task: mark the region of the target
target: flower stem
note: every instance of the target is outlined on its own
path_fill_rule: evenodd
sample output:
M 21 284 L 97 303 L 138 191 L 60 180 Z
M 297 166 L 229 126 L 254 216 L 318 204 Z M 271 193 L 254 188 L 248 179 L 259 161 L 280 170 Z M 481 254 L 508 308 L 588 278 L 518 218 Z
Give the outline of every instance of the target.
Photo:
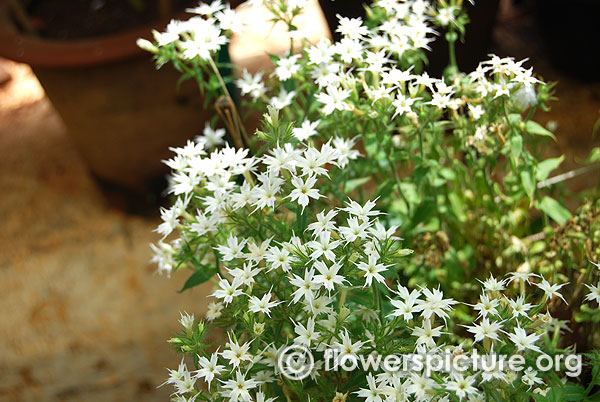
M 225 83 L 221 74 L 212 57 L 208 57 L 208 62 L 216 76 L 223 91 L 224 95 L 227 99 L 230 105 L 233 116 L 233 120 L 234 126 L 230 128 L 233 132 L 232 135 L 236 136 L 240 143 L 249 146 L 248 136 L 243 125 L 239 114 L 237 108 Z
M 449 31 L 449 35 L 447 37 L 449 48 L 449 59 L 450 65 L 453 69 L 455 71 L 459 70 L 458 69 L 456 58 L 455 43 L 457 38 L 457 34 L 456 33 L 453 25 L 450 25 Z

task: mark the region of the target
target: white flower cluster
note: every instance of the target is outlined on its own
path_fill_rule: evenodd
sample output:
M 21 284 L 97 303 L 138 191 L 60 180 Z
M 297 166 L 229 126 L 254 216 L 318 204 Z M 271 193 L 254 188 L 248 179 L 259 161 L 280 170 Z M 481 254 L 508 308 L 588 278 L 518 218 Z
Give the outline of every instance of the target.
M 366 71 L 383 76 L 382 84 L 392 84 L 369 89 L 374 101 L 384 97 L 390 99 L 394 96 L 390 93 L 396 86 L 411 77 L 410 73 L 388 67 L 392 55 L 400 59 L 405 52 L 428 48 L 428 43 L 432 41 L 434 31 L 431 27 L 429 13 L 435 11 L 427 2 L 420 0 L 402 3 L 386 1 L 374 2 L 379 6 L 383 7 L 388 14 L 386 22 L 373 31 L 369 30 L 360 18 L 350 18 L 340 17 L 338 30 L 344 38 L 338 43 L 332 44 L 327 38 L 314 45 L 304 47 L 303 58 L 297 54 L 279 58 L 272 76 L 282 82 L 302 74 L 312 81 L 322 90 L 317 97 L 318 101 L 323 104 L 323 114 L 328 115 L 335 111 L 353 109 L 347 101 L 351 92 L 349 88 Z M 262 73 L 255 75 L 245 72 L 237 82 L 242 94 L 251 94 L 254 100 L 263 97 L 267 90 L 261 81 Z M 281 85 L 277 95 L 263 100 L 279 109 L 290 105 L 296 95 L 295 91 L 289 92 Z M 355 70 L 356 63 L 364 63 L 364 67 Z
M 173 45 L 180 51 L 183 58 L 189 60 L 197 58 L 204 59 L 209 59 L 213 53 L 219 50 L 221 46 L 228 42 L 227 33 L 231 32 L 236 33 L 241 31 L 243 26 L 240 16 L 228 6 L 223 5 L 222 1 L 214 1 L 210 4 L 201 4 L 195 8 L 190 9 L 186 11 L 198 15 L 185 21 L 171 21 L 164 32 L 153 31 L 155 42 L 159 47 Z
M 551 317 L 547 305 L 567 302 L 559 291 L 568 283 L 551 283 L 539 274 L 518 271 L 501 280 L 491 276 L 463 300 L 446 296 L 453 285 L 405 287 L 408 279 L 401 266 L 411 250 L 402 248 L 397 225 L 405 223 L 391 213 L 405 211 L 404 219 L 416 219 L 420 208 L 433 210 L 439 222 L 429 230 L 419 219 L 409 229 L 440 231 L 467 221 L 457 191 L 480 179 L 469 171 L 482 170 L 483 181 L 489 173 L 481 155 L 495 159 L 501 150 L 512 158 L 512 181 L 527 184 L 533 199 L 535 159 L 524 157 L 532 169 L 518 166 L 517 156 L 526 153 L 516 122 L 522 117 L 517 113 L 536 105 L 540 82 L 520 61 L 493 56 L 471 73 L 434 78 L 417 68 L 438 27 L 453 27 L 462 16 L 458 2 L 376 0 L 373 5 L 378 20 L 374 27 L 358 18 L 340 18 L 341 42 L 334 44 L 325 39 L 275 58 L 274 71 L 255 74 L 245 71 L 234 81 L 243 96 L 251 98 L 252 106 L 267 112 L 264 131 L 257 131 L 253 149 L 233 148 L 224 142 L 225 130 L 207 125 L 203 135 L 172 151 L 176 155 L 165 163 L 172 169 L 169 190 L 175 201 L 171 207 L 161 209 L 160 241 L 152 247 L 161 273 L 191 267 L 190 287 L 212 279 L 215 286 L 205 319 L 197 324 L 193 316 L 182 315 L 184 332 L 171 340 L 183 352 L 193 355 L 195 370 L 188 370 L 184 361 L 168 376 L 176 401 L 257 401 L 326 399 L 341 402 L 357 397 L 368 402 L 486 400 L 490 389 L 503 388 L 511 395 L 532 391 L 545 394 L 557 377 L 529 367 L 525 372 L 468 370 L 464 372 L 361 373 L 345 376 L 324 371 L 323 350 L 337 348 L 347 355 L 390 352 L 463 354 L 470 350 L 519 354 L 529 361 L 547 352 L 558 353 L 557 340 L 566 324 Z M 158 47 L 168 47 L 169 57 L 202 65 L 227 41 L 227 34 L 243 29 L 234 11 L 217 1 L 189 10 L 199 15 L 184 23 L 172 22 L 166 32 L 154 34 Z M 318 358 L 304 384 L 284 379 L 277 362 L 280 351 L 292 343 L 311 349 Z M 258 1 L 249 5 L 265 4 L 289 28 L 305 4 L 304 0 Z M 229 336 L 225 347 L 208 352 L 202 340 L 207 327 L 218 327 Z M 489 184 L 478 208 L 491 205 L 501 211 Z M 586 300 L 600 302 L 600 286 L 587 285 Z M 396 163 L 416 176 L 417 164 L 422 185 L 408 177 L 399 177 Z M 375 178 L 381 177 L 397 191 L 386 191 Z M 302 41 L 302 33 L 291 28 L 292 39 Z M 423 176 L 439 168 L 439 176 Z M 384 203 L 386 214 L 375 208 Z M 455 171 L 444 166 L 461 166 Z
M 167 381 L 175 386 L 175 396 L 181 400 L 195 400 L 195 382 L 201 379 L 222 398 L 232 402 L 265 400 L 264 387 L 278 380 L 277 355 L 289 340 L 317 351 L 336 346 L 350 355 L 373 350 L 381 341 L 380 336 L 389 336 L 396 331 L 412 339 L 409 347 L 420 353 L 450 350 L 461 354 L 462 346 L 449 346 L 447 335 L 454 329 L 447 322 L 458 301 L 444 298 L 442 290 L 425 288 L 410 291 L 401 285 L 389 293 L 392 310 L 387 317 L 381 317 L 376 309 L 363 306 L 352 313 L 343 303 L 335 303 L 336 297 L 368 287 L 381 286 L 381 292 L 389 291 L 385 278 L 395 264 L 394 256 L 403 255 L 403 251 L 390 246 L 398 243 L 395 226 L 387 229 L 377 219 L 380 214 L 371 200 L 363 204 L 348 199 L 345 206 L 319 212 L 300 235 L 282 238 L 288 232 L 275 228 L 249 236 L 240 220 L 256 217 L 259 225 L 277 225 L 274 216 L 285 217 L 280 211 L 284 205 L 301 214 L 307 206 L 323 197 L 315 185 L 317 181 L 328 182 L 334 166 L 338 167 L 357 157 L 351 141 L 336 139 L 337 146 L 326 143 L 319 149 L 305 145 L 276 147 L 261 157 L 248 156 L 247 150 L 235 150 L 226 146 L 207 155 L 205 138 L 201 137 L 181 148 L 173 148 L 176 156 L 167 163 L 174 169 L 171 191 L 177 198 L 175 205 L 162 213 L 164 221 L 158 230 L 165 237 L 178 228 L 183 238 L 169 244 L 159 242 L 157 258 L 165 272 L 176 266 L 172 256 L 186 243 L 210 244 L 224 266 L 205 319 L 210 323 L 239 310 L 248 312 L 245 321 L 252 335 L 243 342 L 231 335 L 224 351 L 198 357 L 198 370 L 189 372 L 183 362 Z M 499 281 L 492 277 L 484 281 L 479 303 L 472 306 L 481 320 L 465 328 L 473 335 L 475 344 L 483 343 L 487 351 L 510 346 L 518 353 L 542 353 L 538 344 L 542 335 L 560 324 L 540 312 L 546 301 L 556 297 L 564 299 L 558 291 L 563 285 L 553 285 L 534 274 L 515 273 L 508 279 Z M 508 385 L 543 385 L 535 370 L 529 369 L 520 378 L 513 372 L 447 373 L 435 381 L 424 373 L 367 375 L 368 387 L 355 393 L 369 401 L 427 400 L 434 396 L 454 395 L 462 399 L 477 400 L 483 396 L 477 384 L 498 380 Z M 532 284 L 543 292 L 545 298 L 537 304 L 526 303 L 523 293 L 514 299 L 504 294 L 510 286 Z M 290 335 L 275 342 L 262 337 L 273 328 L 266 317 L 287 322 L 290 326 Z M 324 363 L 317 360 L 311 378 L 319 377 Z M 182 317 L 182 325 L 189 331 L 193 326 L 194 318 Z M 384 327 L 386 333 L 375 335 L 375 327 Z M 208 136 L 214 136 L 213 131 L 207 127 Z
M 407 121 L 414 125 L 424 124 L 418 118 L 420 110 L 427 109 L 438 115 L 447 109 L 454 113 L 466 107 L 477 128 L 466 136 L 465 143 L 483 153 L 497 141 L 489 133 L 500 132 L 498 125 L 486 116 L 486 103 L 511 101 L 525 109 L 537 103 L 536 85 L 542 83 L 533 76 L 533 71 L 522 66 L 526 60 L 516 62 L 511 58 L 492 57 L 467 76 L 457 76 L 453 82 L 431 77 L 425 72 L 418 74 L 412 72 L 412 67 L 403 69 L 395 62 L 407 54 L 428 48 L 428 43 L 433 40 L 433 15 L 439 15 L 449 9 L 437 9 L 424 1 L 379 1 L 374 3 L 387 12 L 385 20 L 374 29 L 368 29 L 360 18 L 340 18 L 339 31 L 343 37 L 340 42 L 334 44 L 325 38 L 315 45 L 307 44 L 302 53 L 279 58 L 271 77 L 278 82 L 268 86 L 278 92 L 268 95 L 269 90 L 263 79 L 264 73 L 250 74 L 246 70 L 236 83 L 242 95 L 250 95 L 253 102 L 261 101 L 282 110 L 296 102 L 303 102 L 296 90 L 286 89 L 284 83 L 290 79 L 311 82 L 320 89 L 315 98 L 321 105 L 321 117 L 330 117 L 334 112 L 349 111 L 361 114 L 367 109 L 371 118 L 389 115 L 400 124 Z M 315 128 L 318 123 L 305 119 L 297 130 L 299 139 L 303 141 L 316 133 Z
M 256 216 L 266 213 L 265 209 L 274 210 L 287 200 L 294 203 L 303 211 L 310 201 L 322 197 L 317 187 L 318 180 L 328 179 L 328 166 L 343 168 L 350 160 L 358 158 L 359 152 L 353 149 L 354 141 L 350 139 L 336 138 L 318 148 L 301 144 L 297 147 L 289 143 L 282 147 L 277 146 L 261 157 L 248 156 L 248 149 L 236 150 L 228 146 L 207 154 L 207 147 L 222 142 L 223 131 L 214 130 L 207 126 L 205 133 L 181 148 L 171 148 L 176 154 L 174 158 L 165 162 L 173 171 L 170 180 L 170 193 L 178 197 L 172 207 L 160 209 L 162 221 L 157 230 L 165 239 L 177 228 L 183 228 L 197 236 L 209 235 L 219 231 L 219 225 L 228 223 L 229 215 L 239 213 L 243 208 L 245 216 Z M 168 273 L 176 266 L 172 256 L 181 248 L 182 240 L 178 239 L 169 244 L 162 241 L 152 248 L 156 251 L 155 260 L 159 265 L 159 270 Z M 232 260 L 234 254 L 230 246 L 229 252 L 222 248 L 224 261 Z M 357 226 L 364 232 L 368 226 L 358 224 L 355 219 L 348 224 Z M 246 178 L 241 185 L 237 181 L 239 176 Z M 192 205 L 196 208 L 194 212 L 186 212 Z M 237 245 L 235 238 L 227 240 Z M 262 171 L 257 173 L 259 164 Z M 186 219 L 183 227 L 181 219 Z
M 347 308 L 332 306 L 331 292 L 351 290 L 352 275 L 346 270 L 341 275 L 340 264 L 320 253 L 320 249 L 307 246 L 317 254 L 313 269 L 306 269 L 304 277 L 289 273 L 289 281 L 294 287 L 292 304 L 300 303 L 303 311 L 294 318 L 289 318 L 293 328 L 293 343 L 311 348 L 316 352 L 330 348 L 340 349 L 345 356 L 377 351 L 379 340 L 371 331 L 375 328 L 383 328 L 387 336 L 399 330 L 412 340 L 392 343 L 411 344 L 409 348 L 420 354 L 449 353 L 453 355 L 467 353 L 462 344 L 455 346 L 448 343 L 451 326 L 446 322 L 458 301 L 444 297 L 441 290 L 424 288 L 410 291 L 399 284 L 390 303 L 395 308 L 383 321 L 375 310 L 364 308 L 351 313 Z M 277 260 L 277 268 L 285 272 L 293 261 L 288 252 L 281 253 L 281 249 L 272 251 L 263 244 L 262 260 L 266 263 L 229 271 L 232 281 L 222 279 L 214 296 L 224 301 L 212 305 L 207 316 L 208 321 L 219 318 L 228 303 L 239 302 L 254 316 L 253 335 L 244 343 L 231 339 L 223 351 L 213 353 L 210 358 L 199 357 L 198 370 L 190 373 L 182 363 L 177 371 L 172 370 L 168 382 L 174 385 L 176 395 L 184 400 L 186 394 L 195 394 L 194 383 L 203 379 L 209 387 L 213 384 L 219 395 L 229 401 L 264 401 L 263 387 L 277 382 L 278 366 L 277 356 L 287 343 L 278 344 L 268 343 L 261 337 L 268 323 L 259 321 L 261 316 L 286 315 L 289 306 L 270 289 L 260 297 L 254 295 L 259 284 L 254 279 L 269 271 L 270 261 Z M 480 301 L 471 307 L 478 313 L 479 322 L 464 327 L 474 335 L 474 344 L 484 344 L 484 353 L 508 348 L 531 359 L 542 352 L 539 345 L 544 334 L 563 330 L 565 324 L 541 312 L 547 300 L 556 297 L 563 298 L 557 291 L 561 286 L 553 285 L 533 274 L 517 274 L 500 281 L 491 276 L 482 283 Z M 537 370 L 529 366 L 522 373 L 494 367 L 478 371 L 456 371 L 437 373 L 435 379 L 426 372 L 386 372 L 366 375 L 368 387 L 355 391 L 356 395 L 367 401 L 379 402 L 436 400 L 447 401 L 454 397 L 477 401 L 486 399 L 481 387 L 492 384 L 517 388 L 522 384 L 538 393 L 545 394 L 544 383 Z M 507 294 L 511 286 L 531 284 L 544 291 L 545 297 L 537 304 L 526 303 L 522 295 L 513 300 Z M 323 375 L 324 361 L 317 360 L 309 376 L 314 380 Z M 312 230 L 327 233 L 330 222 L 322 217 Z M 189 330 L 193 325 L 193 318 L 182 319 L 182 325 Z M 382 229 L 376 238 L 389 240 L 390 234 Z M 352 338 L 357 326 L 363 327 L 363 336 Z M 355 216 L 363 216 L 364 211 L 354 210 Z M 306 247 L 296 243 L 295 252 Z M 370 272 L 367 268 L 364 272 L 366 282 Z M 367 208 L 367 214 L 376 212 Z

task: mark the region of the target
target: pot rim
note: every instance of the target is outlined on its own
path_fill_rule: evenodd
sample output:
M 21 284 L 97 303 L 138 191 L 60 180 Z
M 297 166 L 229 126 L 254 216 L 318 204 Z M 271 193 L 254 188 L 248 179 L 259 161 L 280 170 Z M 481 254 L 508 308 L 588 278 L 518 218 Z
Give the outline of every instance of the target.
M 134 29 L 98 37 L 70 40 L 60 40 L 37 37 L 21 33 L 11 17 L 7 1 L 0 0 L 0 56 L 37 67 L 49 67 L 60 68 L 93 66 L 133 58 L 147 53 L 138 47 L 135 41 L 139 38 L 151 39 L 153 29 L 162 29 L 168 24 L 169 20 L 163 20 Z M 184 18 L 190 14 L 181 13 L 174 14 L 173 18 Z

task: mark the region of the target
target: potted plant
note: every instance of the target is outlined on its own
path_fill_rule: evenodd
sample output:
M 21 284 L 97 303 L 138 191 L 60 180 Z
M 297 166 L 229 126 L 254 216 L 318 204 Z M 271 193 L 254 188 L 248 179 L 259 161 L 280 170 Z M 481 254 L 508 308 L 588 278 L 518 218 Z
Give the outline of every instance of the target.
M 454 52 L 456 36 L 447 35 L 450 57 L 444 78 L 432 78 L 411 60 L 424 60 L 435 31 L 462 32 L 466 18 L 461 0 L 400 2 L 379 0 L 369 10 L 370 20 L 340 18 L 340 43 L 305 41 L 299 54 L 294 40 L 287 55 L 273 57 L 276 68 L 271 75 L 244 73 L 236 82 L 244 102 L 264 112 L 261 127 L 253 135 L 243 132 L 243 121 L 215 64 L 215 51 L 185 57 L 187 33 L 168 30 L 169 43 L 144 43 L 159 63 L 183 63 L 191 75 L 213 75 L 220 116 L 233 140 L 219 145 L 213 133 L 183 147 L 173 148 L 171 186 L 173 206 L 161 210 L 163 222 L 156 229 L 164 238 L 152 246 L 160 273 L 189 272 L 183 291 L 209 281 L 214 285 L 203 319 L 182 312 L 181 330 L 168 341 L 185 357 L 166 379 L 176 401 L 467 401 L 592 400 L 598 399 L 600 352 L 596 328 L 600 313 L 600 202 L 596 191 L 573 214 L 563 206 L 559 183 L 576 173 L 552 176 L 564 158 L 540 159 L 540 152 L 555 136 L 533 120 L 536 110 L 546 110 L 551 88 L 515 59 L 492 56 L 470 72 L 460 72 Z M 268 1 L 275 22 L 286 24 L 293 39 L 303 40 L 294 23 L 305 1 Z M 220 21 L 207 13 L 194 29 L 220 31 Z M 590 161 L 598 161 L 600 150 L 593 150 Z M 209 341 L 224 333 L 222 342 Z
M 180 82 L 180 74 L 171 66 L 166 66 L 159 71 L 150 64 L 150 56 L 135 44 L 139 37 L 152 38 L 152 30 L 165 28 L 170 17 L 188 18 L 193 15 L 183 13 L 185 6 L 196 6 L 197 2 L 179 1 L 140 1 L 76 2 L 64 1 L 20 3 L 16 0 L 5 0 L 0 3 L 0 56 L 30 64 L 49 98 L 65 123 L 71 138 L 93 174 L 101 179 L 133 191 L 146 191 L 150 183 L 162 179 L 165 169 L 161 161 L 168 156 L 168 146 L 180 145 L 202 132 L 210 116 L 204 112 L 205 100 L 192 82 Z M 225 48 L 221 56 L 226 60 L 228 56 Z M 135 3 L 144 10 L 135 10 Z M 82 8 L 97 7 L 88 11 Z

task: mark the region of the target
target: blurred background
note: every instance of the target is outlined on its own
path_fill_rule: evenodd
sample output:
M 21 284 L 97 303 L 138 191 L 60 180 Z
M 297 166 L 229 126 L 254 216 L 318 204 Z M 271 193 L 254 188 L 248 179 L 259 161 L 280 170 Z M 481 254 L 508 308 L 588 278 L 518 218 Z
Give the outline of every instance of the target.
M 153 230 L 159 222 L 158 207 L 165 202 L 162 192 L 166 183 L 161 160 L 169 157 L 168 146 L 177 146 L 200 133 L 210 113 L 203 111 L 203 102 L 192 82 L 177 88 L 178 73 L 166 67 L 156 72 L 150 57 L 135 48 L 135 38 L 150 37 L 150 28 L 160 28 L 194 2 L 181 1 L 103 0 L 0 0 L 0 223 L 0 401 L 167 401 L 168 388 L 156 388 L 166 377 L 165 367 L 175 367 L 180 359 L 165 342 L 178 328 L 179 310 L 204 316 L 208 288 L 204 285 L 179 295 L 185 276 L 157 277 L 148 244 L 159 239 Z M 490 52 L 523 60 L 547 81 L 556 81 L 556 101 L 549 112 L 536 114 L 536 120 L 556 132 L 558 141 L 547 149 L 548 156 L 567 155 L 561 171 L 577 168 L 599 141 L 591 135 L 600 109 L 600 88 L 597 63 L 600 2 L 591 0 L 553 1 L 480 0 L 471 11 L 472 24 L 468 28 L 467 45 L 458 50 L 464 72 L 472 68 Z M 277 54 L 289 44 L 280 29 L 270 30 L 267 11 L 243 9 L 244 18 L 250 24 L 246 33 L 233 39 L 228 50 L 233 64 L 254 71 L 270 66 L 265 50 Z M 361 16 L 360 1 L 313 1 L 297 23 L 316 41 L 331 34 L 336 15 Z M 442 42 L 434 43 L 435 55 L 429 67 L 431 74 L 440 74 L 446 61 Z M 595 175 L 581 175 L 569 184 L 575 189 L 590 187 Z

